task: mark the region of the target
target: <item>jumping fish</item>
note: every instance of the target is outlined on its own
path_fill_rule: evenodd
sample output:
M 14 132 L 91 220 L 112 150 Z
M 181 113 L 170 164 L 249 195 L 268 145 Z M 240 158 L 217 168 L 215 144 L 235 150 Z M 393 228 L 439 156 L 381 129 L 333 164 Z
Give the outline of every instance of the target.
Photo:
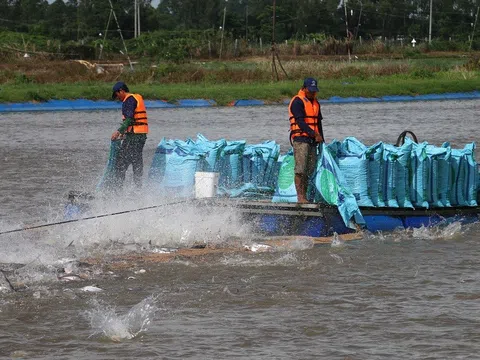
M 246 250 L 254 252 L 261 252 L 270 251 L 273 249 L 272 246 L 264 244 L 259 244 L 255 243 L 253 244 L 244 246 Z

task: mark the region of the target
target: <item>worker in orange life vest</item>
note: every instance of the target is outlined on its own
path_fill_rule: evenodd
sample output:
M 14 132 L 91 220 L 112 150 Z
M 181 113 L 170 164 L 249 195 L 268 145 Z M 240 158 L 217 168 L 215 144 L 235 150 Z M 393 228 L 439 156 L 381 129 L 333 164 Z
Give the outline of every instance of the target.
M 148 122 L 146 110 L 142 95 L 130 93 L 127 85 L 123 82 L 117 82 L 113 87 L 112 99 L 119 99 L 122 103 L 122 111 L 123 121 L 120 127 L 111 136 L 112 141 L 123 139 L 117 159 L 116 172 L 116 178 L 118 186 L 121 187 L 124 181 L 126 172 L 130 164 L 132 165 L 134 182 L 137 187 L 141 187 L 142 183 L 143 169 L 143 148 L 147 139 L 148 127 Z
M 321 121 L 323 118 L 321 112 L 320 105 L 316 98 L 318 91 L 317 82 L 313 77 L 305 79 L 302 87 L 297 94 L 292 99 L 289 105 L 290 129 L 290 140 L 293 146 L 295 163 L 295 185 L 298 203 L 309 203 L 306 196 L 309 177 L 312 175 L 315 169 L 317 158 L 318 145 L 324 142 L 323 131 Z

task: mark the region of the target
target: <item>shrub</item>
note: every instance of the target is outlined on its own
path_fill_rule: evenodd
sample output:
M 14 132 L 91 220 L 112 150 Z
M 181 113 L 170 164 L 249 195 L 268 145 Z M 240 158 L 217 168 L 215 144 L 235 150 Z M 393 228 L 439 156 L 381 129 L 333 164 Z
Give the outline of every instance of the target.
M 33 81 L 32 79 L 25 74 L 21 73 L 16 73 L 15 76 L 14 82 L 16 85 L 32 83 Z
M 475 54 L 471 56 L 465 65 L 465 69 L 469 70 L 470 71 L 479 71 L 480 69 L 480 56 L 479 54 Z
M 421 79 L 433 78 L 434 76 L 434 72 L 430 69 L 423 68 L 419 68 L 412 71 L 412 73 L 411 73 L 414 78 L 423 78 Z
M 468 49 L 468 45 L 464 42 L 456 41 L 440 40 L 436 39 L 438 40 L 432 40 L 432 41 L 428 46 L 429 49 L 435 51 L 464 51 Z
M 422 57 L 422 53 L 421 53 L 420 49 L 411 47 L 413 48 L 408 48 L 403 51 L 403 56 L 406 58 L 418 58 Z

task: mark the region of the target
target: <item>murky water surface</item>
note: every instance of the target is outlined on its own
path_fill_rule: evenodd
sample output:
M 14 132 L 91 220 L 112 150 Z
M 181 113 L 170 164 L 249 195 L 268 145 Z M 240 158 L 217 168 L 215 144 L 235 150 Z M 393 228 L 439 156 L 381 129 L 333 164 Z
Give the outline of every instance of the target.
M 480 225 L 461 226 L 456 223 L 445 229 L 423 229 L 385 234 L 366 234 L 362 240 L 333 246 L 312 246 L 298 241 L 288 248 L 277 248 L 265 253 L 243 252 L 210 254 L 194 259 L 178 255 L 169 263 L 146 263 L 136 258 L 124 264 L 114 260 L 115 256 L 134 251 L 155 254 L 205 241 L 215 244 L 250 244 L 259 240 L 232 210 L 206 213 L 183 202 L 144 211 L 0 235 L 0 358 L 63 359 L 193 358 L 298 359 L 474 359 L 480 352 Z M 65 194 L 70 190 L 93 191 L 106 164 L 110 135 L 119 124 L 119 111 L 0 114 L 0 232 L 25 226 L 62 221 Z M 354 135 L 368 145 L 380 141 L 393 143 L 404 129 L 413 130 L 419 139 L 438 145 L 448 140 L 456 148 L 477 140 L 480 100 L 466 101 L 333 105 L 324 105 L 324 129 L 328 141 Z M 147 171 L 161 137 L 184 139 L 201 133 L 210 139 L 245 139 L 249 144 L 275 139 L 285 152 L 288 148 L 287 106 L 264 107 L 149 110 L 151 130 L 144 153 Z M 169 194 L 159 194 L 146 187 L 141 195 L 133 193 L 127 184 L 124 197 L 93 202 L 93 215 L 174 202 Z M 81 263 L 84 258 L 97 259 L 96 265 Z

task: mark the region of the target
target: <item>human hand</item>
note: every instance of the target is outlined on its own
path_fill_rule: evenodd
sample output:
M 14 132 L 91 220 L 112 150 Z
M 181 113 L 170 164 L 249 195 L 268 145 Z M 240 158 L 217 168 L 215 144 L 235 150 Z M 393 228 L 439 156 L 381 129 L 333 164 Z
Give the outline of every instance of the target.
M 318 143 L 322 143 L 324 141 L 322 136 L 318 133 L 316 133 L 315 136 L 315 142 Z
M 112 134 L 111 139 L 112 141 L 117 140 L 120 136 L 121 134 L 118 130 L 116 131 Z

